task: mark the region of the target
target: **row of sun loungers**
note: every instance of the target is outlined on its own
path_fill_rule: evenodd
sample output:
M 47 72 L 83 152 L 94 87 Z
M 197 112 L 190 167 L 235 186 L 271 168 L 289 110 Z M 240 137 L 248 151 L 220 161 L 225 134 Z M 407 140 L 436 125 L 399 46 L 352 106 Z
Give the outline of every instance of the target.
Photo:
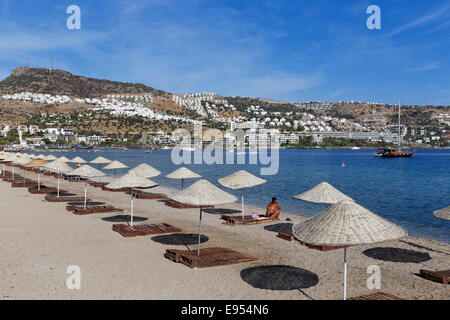
M 238 263 L 256 261 L 255 257 L 248 256 L 240 252 L 224 248 L 211 247 L 213 248 L 202 248 L 199 256 L 196 250 L 187 250 L 167 249 L 163 256 L 175 262 L 183 264 L 191 268 L 200 268 L 233 264 Z M 12 182 L 13 187 L 29 186 L 28 192 L 35 194 L 46 194 L 45 200 L 51 202 L 68 202 L 66 209 L 78 215 L 112 212 L 123 212 L 123 209 L 104 204 L 88 204 L 84 209 L 84 198 L 74 194 L 70 194 L 65 190 L 60 190 L 60 197 L 56 193 L 56 188 L 50 188 L 44 185 L 37 187 L 37 182 L 15 175 L 13 180 L 11 172 L 5 171 L 4 181 Z M 183 231 L 169 224 L 162 223 L 160 224 L 146 224 L 136 225 L 132 227 L 127 224 L 114 224 L 111 229 L 125 237 L 130 237 L 178 233 Z M 234 225 L 250 225 L 271 222 L 279 220 L 261 216 L 256 218 L 250 215 L 243 216 L 223 215 L 221 217 L 225 224 Z M 138 199 L 164 199 L 166 205 L 179 209 L 199 207 L 168 200 L 166 195 L 158 193 L 149 193 L 138 190 L 133 190 L 133 196 Z M 420 269 L 420 277 L 445 284 L 449 284 L 450 270 L 438 271 Z M 351 298 L 349 300 L 403 300 L 402 298 L 383 292 L 378 292 L 370 294 Z M 106 188 L 106 182 L 100 182 L 88 181 L 91 186 L 101 188 L 105 191 L 118 192 L 132 192 L 129 188 L 114 190 Z M 292 241 L 296 240 L 291 232 L 278 232 L 277 236 L 281 239 Z M 339 249 L 344 247 L 320 246 L 313 246 L 302 242 L 308 247 L 324 251 Z M 69 181 L 84 181 L 84 179 L 69 176 L 64 178 Z M 214 206 L 208 206 L 203 208 L 214 208 Z M 69 202 L 79 202 L 75 204 Z

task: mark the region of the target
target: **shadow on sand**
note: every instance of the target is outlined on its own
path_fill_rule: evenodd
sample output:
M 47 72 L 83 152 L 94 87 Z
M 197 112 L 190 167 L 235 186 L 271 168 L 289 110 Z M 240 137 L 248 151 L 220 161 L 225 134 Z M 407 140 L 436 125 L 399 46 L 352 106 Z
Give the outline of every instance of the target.
M 291 223 L 280 223 L 276 224 L 264 226 L 264 229 L 268 231 L 277 232 L 292 232 L 292 228 L 293 224 Z
M 314 273 L 305 269 L 284 265 L 272 265 L 266 266 L 253 267 L 242 270 L 240 274 L 243 280 L 254 288 L 274 290 L 299 290 L 304 294 L 301 290 L 307 288 L 317 285 L 319 281 L 318 276 Z
M 126 223 L 131 221 L 131 216 L 129 215 L 117 215 L 115 216 L 102 218 L 102 220 L 109 222 L 124 222 Z M 139 222 L 143 221 L 148 220 L 148 218 L 136 216 L 133 216 L 133 221 L 135 222 Z
M 239 210 L 230 209 L 222 208 L 205 208 L 207 209 L 203 209 L 203 213 L 204 212 L 211 214 L 232 214 L 241 213 L 241 211 Z
M 185 234 L 175 233 L 177 234 L 163 235 L 155 236 L 151 238 L 153 241 L 166 245 L 186 245 L 184 246 L 198 244 L 198 234 Z M 206 236 L 201 234 L 200 241 L 202 243 L 206 242 L 210 239 Z
M 388 247 L 376 247 L 378 248 L 373 248 L 363 251 L 363 254 L 367 256 L 378 260 L 394 262 L 415 263 L 419 263 L 431 260 L 431 256 L 427 253 L 417 251 L 398 248 Z

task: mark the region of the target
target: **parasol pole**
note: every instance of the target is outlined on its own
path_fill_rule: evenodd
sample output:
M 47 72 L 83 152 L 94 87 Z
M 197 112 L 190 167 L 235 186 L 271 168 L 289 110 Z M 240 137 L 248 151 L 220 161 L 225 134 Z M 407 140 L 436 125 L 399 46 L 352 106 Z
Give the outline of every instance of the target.
M 199 223 L 198 240 L 198 256 L 200 255 L 200 251 L 201 235 L 201 228 L 202 212 L 202 206 L 200 206 L 200 216 Z
M 241 201 L 242 199 L 242 211 L 241 209 L 242 213 L 242 219 L 244 222 L 244 192 L 242 189 L 242 194 L 241 199 L 242 197 Z
M 86 209 L 87 191 L 87 183 L 85 180 L 84 187 L 85 187 L 84 194 L 84 209 Z
M 133 200 L 133 188 L 131 188 L 131 229 L 133 226 L 133 213 L 134 209 Z
M 57 196 L 59 199 L 60 191 L 60 175 L 58 175 L 57 182 Z
M 3 167 L 2 174 L 3 178 L 5 175 L 5 163 L 3 163 Z
M 346 251 L 346 247 L 344 247 L 344 300 L 346 300 L 347 290 L 346 291 L 347 274 L 347 260 Z
M 181 180 L 181 187 L 183 190 L 184 179 L 183 177 Z
M 15 167 L 13 164 L 12 176 L 12 180 L 14 180 L 15 171 Z
M 40 192 L 40 167 L 38 167 L 38 189 Z

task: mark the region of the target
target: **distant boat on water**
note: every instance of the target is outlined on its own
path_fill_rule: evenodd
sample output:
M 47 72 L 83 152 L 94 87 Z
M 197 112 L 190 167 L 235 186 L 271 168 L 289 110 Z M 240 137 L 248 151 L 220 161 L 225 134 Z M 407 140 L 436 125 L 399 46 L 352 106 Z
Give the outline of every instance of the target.
M 350 149 L 354 150 L 360 150 L 360 147 L 355 146 Z
M 401 143 L 401 124 L 400 120 L 401 108 L 400 103 L 399 101 L 398 112 L 398 148 L 384 148 L 380 150 L 379 149 L 375 155 L 374 154 L 375 157 L 388 158 L 408 158 L 412 156 L 415 152 L 413 151 L 403 151 L 400 149 Z

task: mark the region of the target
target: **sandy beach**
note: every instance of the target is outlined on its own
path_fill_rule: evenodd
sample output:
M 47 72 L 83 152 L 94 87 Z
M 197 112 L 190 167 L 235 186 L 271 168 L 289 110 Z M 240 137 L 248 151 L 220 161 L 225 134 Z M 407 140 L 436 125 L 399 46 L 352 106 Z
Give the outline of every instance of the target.
M 223 224 L 219 214 L 204 213 L 201 233 L 208 238 L 201 247 L 224 247 L 240 251 L 260 259 L 253 262 L 202 269 L 192 269 L 166 259 L 163 255 L 167 248 L 186 249 L 183 245 L 166 244 L 170 237 L 153 236 L 126 238 L 111 230 L 114 222 L 103 220 L 118 213 L 108 213 L 79 216 L 65 210 L 66 203 L 50 203 L 44 201 L 44 195 L 30 194 L 26 188 L 11 188 L 11 183 L 0 181 L 0 233 L 1 253 L 0 276 L 0 298 L 5 299 L 272 299 L 343 299 L 343 250 L 323 252 L 307 248 L 296 241 L 289 242 L 276 237 L 277 231 L 285 224 L 301 221 L 307 218 L 282 212 L 279 222 L 247 226 L 231 226 Z M 348 248 L 348 298 L 374 292 L 367 288 L 367 266 L 376 265 L 381 269 L 381 290 L 406 299 L 449 299 L 449 287 L 417 276 L 420 269 L 444 270 L 450 267 L 450 244 L 422 238 L 407 237 L 399 240 Z M 182 229 L 184 234 L 197 234 L 199 209 L 176 209 L 168 207 L 162 201 L 134 199 L 135 217 L 147 219 L 135 223 L 157 223 L 166 222 Z M 88 197 L 124 209 L 124 216 L 130 213 L 130 195 L 118 192 L 112 193 L 88 185 Z M 71 290 L 66 287 L 67 269 L 71 264 L 81 268 L 81 290 Z M 84 194 L 84 183 L 61 181 L 61 187 L 80 196 Z M 56 186 L 56 178 L 41 175 L 41 182 L 48 186 Z M 157 186 L 150 191 L 170 194 L 173 190 Z M 246 213 L 264 213 L 264 209 L 247 206 Z M 219 208 L 240 209 L 239 202 Z M 27 177 L 37 178 L 34 173 L 27 172 Z M 195 250 L 196 245 L 194 240 L 188 247 Z M 262 207 L 271 199 L 262 199 Z M 297 275 L 293 282 L 292 275 Z

